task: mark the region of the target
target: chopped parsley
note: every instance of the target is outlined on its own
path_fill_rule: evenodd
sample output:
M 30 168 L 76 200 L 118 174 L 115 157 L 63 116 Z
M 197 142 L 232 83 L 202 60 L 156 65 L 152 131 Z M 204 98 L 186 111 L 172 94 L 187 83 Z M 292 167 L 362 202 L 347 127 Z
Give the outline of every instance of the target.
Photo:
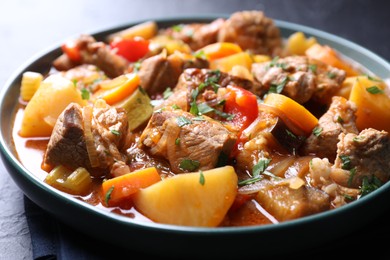
M 275 84 L 277 83 L 272 83 L 269 89 L 268 93 L 275 93 L 280 94 L 283 90 L 289 79 L 288 77 L 285 77 L 282 82 Z
M 378 82 L 382 82 L 382 80 L 374 77 L 367 74 L 365 74 L 366 76 L 369 80 Z
M 351 169 L 351 160 L 349 156 L 347 155 L 340 155 L 339 157 L 342 163 L 342 164 L 341 168 L 345 170 L 347 170 Z
M 207 59 L 206 55 L 204 51 L 205 50 L 201 50 L 194 53 L 194 55 L 195 58 L 203 59 Z
M 176 110 L 177 109 L 181 109 L 177 104 L 173 104 L 171 107 Z
M 343 124 L 344 122 L 343 118 L 340 116 L 338 116 L 337 121 L 338 123 Z
M 308 66 L 309 70 L 313 73 L 316 73 L 317 69 L 317 65 L 315 64 L 309 64 Z
M 141 87 L 139 84 L 138 89 L 143 95 L 147 95 L 146 91 L 144 90 L 142 86 Z
M 266 168 L 267 168 L 271 160 L 272 159 L 265 158 L 263 158 L 259 160 L 257 164 L 253 166 L 252 173 L 252 178 L 247 179 L 239 182 L 238 185 L 241 186 L 242 186 L 254 183 L 262 179 L 263 178 L 262 174 L 271 175 L 273 176 L 272 173 L 266 172 Z
M 319 137 L 321 134 L 323 130 L 323 128 L 318 126 L 314 128 L 312 132 L 314 136 L 315 135 L 317 137 Z
M 176 118 L 176 122 L 180 128 L 181 127 L 182 127 L 189 124 L 192 124 L 192 121 L 189 119 L 183 116 L 180 116 Z
M 372 175 L 370 179 L 368 176 L 364 176 L 362 182 L 362 184 L 360 190 L 360 195 L 363 196 L 364 196 L 372 192 L 382 186 L 383 182 L 374 175 Z
M 357 136 L 353 138 L 354 143 L 355 142 L 359 142 L 363 140 L 364 138 L 364 136 Z
M 110 130 L 111 133 L 117 136 L 121 135 L 120 134 L 120 132 L 114 129 Z
M 381 89 L 377 87 L 379 86 L 373 86 L 366 88 L 367 92 L 371 93 L 372 94 L 382 94 L 385 92 Z
M 327 73 L 327 77 L 331 79 L 334 79 L 336 76 L 337 75 L 333 72 L 328 71 L 330 72 Z
M 141 61 L 138 61 L 134 63 L 133 66 L 133 72 L 138 72 L 141 68 Z
M 175 141 L 175 145 L 179 145 L 180 143 L 180 138 L 176 138 Z
M 348 183 L 347 181 L 349 187 L 351 187 L 354 177 L 356 174 L 356 168 L 354 168 L 350 170 L 350 175 L 348 179 Z
M 108 207 L 108 203 L 111 198 L 111 195 L 114 189 L 114 186 L 113 186 L 109 188 L 105 195 L 105 202 Z
M 163 97 L 164 99 L 168 99 L 173 93 L 171 88 L 169 87 L 167 87 L 163 93 Z
M 200 184 L 203 185 L 205 184 L 205 178 L 203 172 L 204 171 L 199 171 L 200 174 L 199 181 Z
M 286 130 L 287 135 L 295 139 L 297 139 L 297 136 L 287 129 Z
M 89 100 L 90 96 L 90 93 L 88 89 L 86 88 L 82 88 L 81 91 L 81 96 L 83 100 Z
M 180 162 L 179 167 L 180 169 L 188 171 L 194 171 L 198 169 L 200 165 L 200 162 L 195 160 L 188 159 L 184 159 Z
M 171 29 L 176 32 L 181 32 L 184 26 L 183 24 L 178 24 L 173 26 L 172 25 Z

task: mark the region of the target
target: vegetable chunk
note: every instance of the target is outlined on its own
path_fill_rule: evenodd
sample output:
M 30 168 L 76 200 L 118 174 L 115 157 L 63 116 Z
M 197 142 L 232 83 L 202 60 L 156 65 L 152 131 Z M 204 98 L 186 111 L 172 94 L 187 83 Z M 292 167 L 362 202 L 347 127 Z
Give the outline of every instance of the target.
M 44 80 L 39 88 L 25 108 L 24 115 L 20 132 L 20 135 L 24 137 L 41 137 L 50 136 L 57 119 L 66 106 L 73 102 L 77 103 L 84 107 L 87 101 L 82 99 L 81 93 L 70 80 L 60 75 L 51 75 Z
M 166 179 L 147 188 L 140 190 L 134 197 L 134 203 L 137 209 L 146 216 L 154 221 L 161 223 L 188 226 L 192 226 L 215 227 L 219 225 L 234 201 L 237 191 L 237 186 L 238 178 L 232 166 L 222 167 L 202 172 L 195 172 L 177 175 L 173 177 Z
M 368 128 L 374 128 L 378 130 L 384 130 L 388 132 L 390 131 L 390 97 L 385 92 L 385 85 L 382 81 L 368 79 L 368 77 L 364 76 L 358 76 L 353 86 L 350 95 L 349 100 L 353 102 L 357 105 L 356 120 L 356 124 L 359 131 Z

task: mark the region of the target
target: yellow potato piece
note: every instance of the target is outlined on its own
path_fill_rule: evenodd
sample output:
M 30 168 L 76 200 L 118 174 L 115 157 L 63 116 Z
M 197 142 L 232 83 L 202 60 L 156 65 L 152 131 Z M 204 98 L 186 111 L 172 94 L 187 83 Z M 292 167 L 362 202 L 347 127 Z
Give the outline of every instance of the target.
M 307 38 L 303 32 L 297 32 L 289 36 L 286 46 L 288 52 L 292 55 L 304 55 L 306 50 L 316 43 L 317 43 L 317 39 L 313 37 Z
M 234 201 L 237 191 L 237 185 L 238 179 L 233 167 L 228 166 L 218 168 L 201 172 L 185 173 L 170 177 L 137 192 L 134 197 L 134 203 L 136 208 L 147 217 L 154 221 L 159 223 L 186 226 L 215 227 L 219 225 Z
M 252 61 L 251 57 L 250 56 L 247 52 L 239 52 L 239 53 L 231 55 L 211 61 L 210 64 L 210 69 L 215 70 L 219 70 L 223 72 L 229 73 L 232 69 L 235 66 L 240 65 L 248 69 L 249 70 L 251 69 Z
M 27 105 L 23 116 L 21 129 L 19 134 L 24 137 L 41 137 L 50 136 L 56 121 L 58 117 L 68 104 L 75 102 L 81 105 L 85 105 L 87 101 L 82 99 L 81 93 L 74 85 L 71 81 L 58 74 L 53 74 L 45 79 Z

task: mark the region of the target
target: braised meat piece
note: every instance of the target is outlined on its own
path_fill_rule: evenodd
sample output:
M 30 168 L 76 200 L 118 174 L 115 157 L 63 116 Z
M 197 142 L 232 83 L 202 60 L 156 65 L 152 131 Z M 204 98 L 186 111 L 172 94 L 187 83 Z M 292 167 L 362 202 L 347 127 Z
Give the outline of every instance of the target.
M 277 181 L 265 180 L 261 180 L 261 187 L 256 197 L 256 199 L 262 207 L 279 221 L 285 221 L 299 218 L 313 214 L 325 211 L 330 209 L 330 200 L 328 195 L 324 192 L 318 189 L 304 185 L 298 188 L 291 188 L 285 183 L 278 183 Z
M 204 101 L 208 101 L 212 107 L 212 103 L 218 103 L 216 92 L 217 88 L 225 88 L 229 85 L 238 86 L 251 91 L 255 89 L 260 89 L 259 85 L 249 80 L 230 75 L 230 74 L 214 70 L 206 69 L 190 68 L 184 70 L 180 76 L 178 82 L 171 95 L 164 101 L 162 105 L 158 106 L 157 109 L 165 106 L 178 105 L 182 110 L 189 111 L 193 91 L 200 86 L 203 85 L 202 89 L 199 93 L 198 97 Z
M 304 56 L 290 56 L 282 59 L 275 58 L 271 61 L 262 63 L 256 63 L 252 65 L 252 72 L 255 78 L 255 80 L 261 83 L 264 91 L 269 91 L 281 93 L 293 99 L 299 103 L 304 104 L 312 98 L 321 103 L 326 103 L 331 97 L 340 87 L 346 75 L 344 71 L 327 65 L 319 61 L 309 59 Z
M 62 165 L 72 169 L 79 167 L 83 167 L 98 175 L 103 175 L 108 173 L 116 162 L 123 162 L 127 161 L 120 151 L 127 133 L 127 118 L 124 110 L 120 108 L 109 107 L 104 101 L 98 101 L 94 107 L 82 107 L 75 103 L 69 104 L 59 117 L 54 128 L 45 153 L 44 163 L 53 166 Z M 90 111 L 85 110 L 90 109 Z
M 306 155 L 313 154 L 321 158 L 328 158 L 332 163 L 336 157 L 338 138 L 340 133 L 350 133 L 359 134 L 355 124 L 356 118 L 355 113 L 357 108 L 355 104 L 340 96 L 334 96 L 331 104 L 328 110 L 319 120 L 316 129 L 306 140 L 301 152 Z
M 341 133 L 339 137 L 340 141 L 337 145 L 337 157 L 334 166 L 346 170 L 344 171 L 340 171 L 330 177 L 337 183 L 345 187 L 354 188 L 358 188 L 362 185 L 363 179 L 373 180 L 371 178 L 377 178 L 383 183 L 387 182 L 390 177 L 390 173 L 389 169 L 390 165 L 390 140 L 388 132 L 376 130 L 376 129 L 369 128 L 360 132 L 358 135 L 353 133 Z
M 170 36 L 175 39 L 179 39 L 188 44 L 193 51 L 195 51 L 207 45 L 217 42 L 218 33 L 220 29 L 224 23 L 224 19 L 219 18 L 209 23 L 203 23 L 181 24 L 160 31 L 161 34 Z
M 201 119 L 195 117 L 191 114 L 180 109 L 174 110 L 165 109 L 154 113 L 147 126 L 140 137 L 140 141 L 152 155 L 163 157 L 169 161 L 171 169 L 174 173 L 188 172 L 200 170 L 208 170 L 224 164 L 223 160 L 229 155 L 236 141 L 237 137 L 231 133 L 220 123 L 204 115 Z
M 274 24 L 273 20 L 265 16 L 262 11 L 244 11 L 240 12 L 237 12 L 231 15 L 229 19 L 224 22 L 223 25 L 218 34 L 218 42 L 232 42 L 238 44 L 243 49 L 255 54 L 264 54 L 274 56 L 278 55 L 281 52 L 282 40 L 279 28 Z
M 82 35 L 77 39 L 76 38 L 75 43 L 80 52 L 81 56 L 80 61 L 73 61 L 65 54 L 62 55 L 53 62 L 53 65 L 57 70 L 62 71 L 68 70 L 78 65 L 83 64 L 90 64 L 95 65 L 99 68 L 104 71 L 107 76 L 113 78 L 119 76 L 123 74 L 128 71 L 129 62 L 124 58 L 116 54 L 109 46 L 102 42 L 97 42 L 92 36 L 88 35 Z
M 198 59 L 191 60 L 183 58 L 180 54 L 172 54 L 168 56 L 165 51 L 159 54 L 146 59 L 141 63 L 141 67 L 139 71 L 139 74 L 142 86 L 149 95 L 152 96 L 156 94 L 162 93 L 167 87 L 174 88 L 178 81 L 179 77 L 183 71 L 188 68 L 204 68 L 208 67 L 208 63 L 206 60 Z

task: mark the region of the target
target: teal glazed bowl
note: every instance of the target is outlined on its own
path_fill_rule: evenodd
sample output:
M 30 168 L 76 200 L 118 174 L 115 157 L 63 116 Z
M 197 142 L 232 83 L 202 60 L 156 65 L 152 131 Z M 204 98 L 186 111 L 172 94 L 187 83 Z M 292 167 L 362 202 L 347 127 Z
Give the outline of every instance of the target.
M 12 138 L 12 128 L 20 91 L 20 84 L 23 72 L 28 71 L 40 72 L 44 74 L 48 72 L 52 61 L 62 53 L 59 45 L 41 53 L 22 66 L 13 74 L 2 88 L 0 99 L 0 149 L 2 159 L 11 177 L 27 197 L 60 221 L 92 237 L 108 243 L 118 245 L 126 249 L 140 251 L 149 254 L 153 251 L 162 256 L 181 257 L 235 257 L 273 256 L 306 250 L 317 245 L 343 236 L 374 219 L 389 208 L 390 182 L 364 197 L 340 208 L 295 220 L 274 224 L 259 226 L 208 228 L 199 228 L 138 222 L 130 218 L 109 212 L 90 205 L 55 189 L 43 182 L 34 173 L 27 170 L 19 160 Z M 317 41 L 331 46 L 345 55 L 368 68 L 374 74 L 384 79 L 388 78 L 390 74 L 390 64 L 374 53 L 356 44 L 325 32 L 303 26 L 282 21 L 274 20 L 285 39 L 294 32 L 301 31 L 306 35 L 316 37 Z M 209 22 L 219 17 L 227 17 L 227 15 L 210 15 L 204 16 L 149 19 L 156 21 L 160 28 L 182 23 L 201 22 Z M 145 21 L 136 21 L 131 23 L 100 31 L 91 34 L 98 40 L 103 40 L 107 35 Z

